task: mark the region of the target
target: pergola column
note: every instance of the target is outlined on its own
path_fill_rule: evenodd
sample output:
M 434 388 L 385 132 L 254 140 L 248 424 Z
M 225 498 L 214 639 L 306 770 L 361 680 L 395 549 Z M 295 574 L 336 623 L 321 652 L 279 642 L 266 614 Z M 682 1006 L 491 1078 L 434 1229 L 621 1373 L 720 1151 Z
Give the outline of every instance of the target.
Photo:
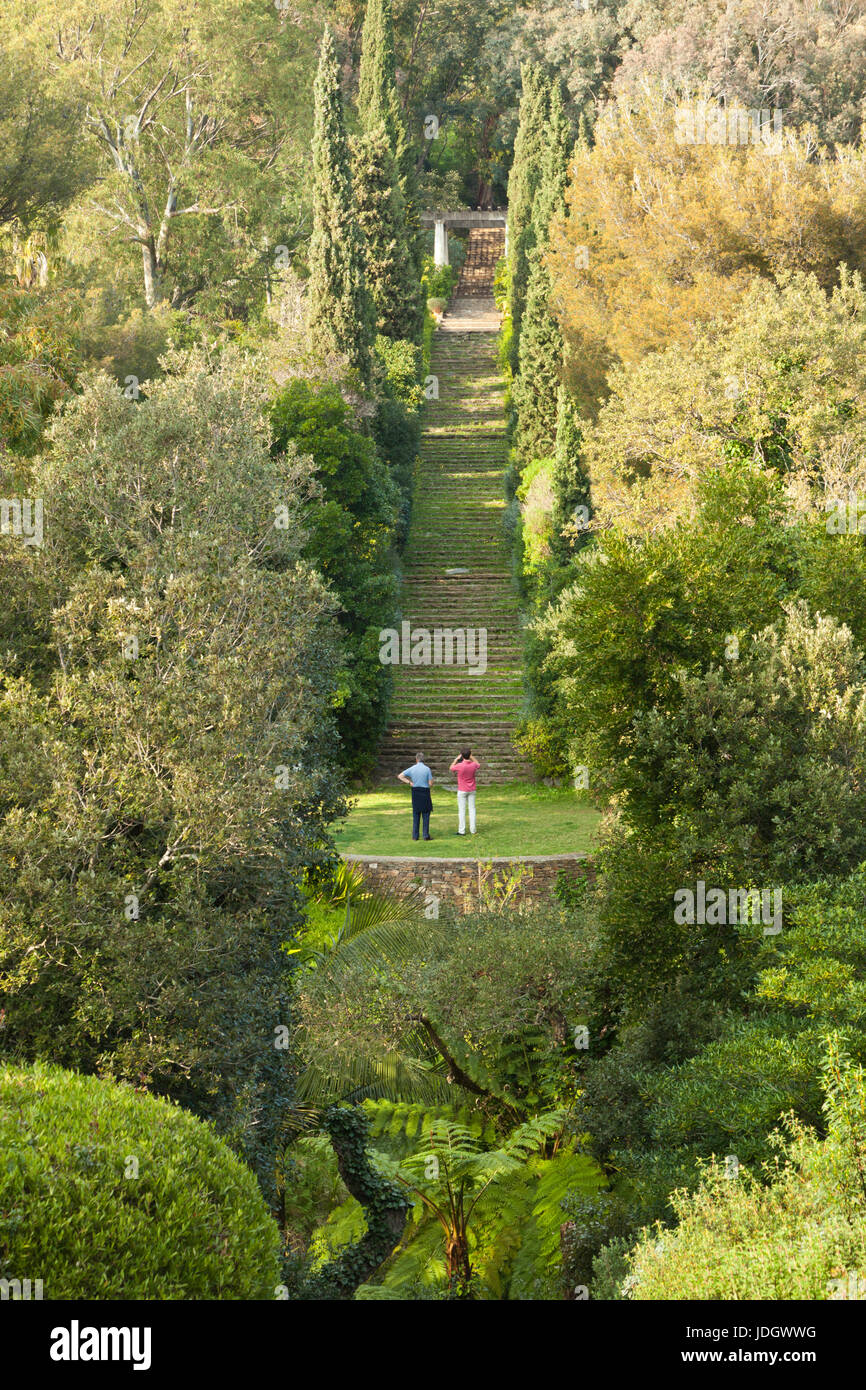
M 449 261 L 448 234 L 444 219 L 437 218 L 435 222 L 434 237 L 434 262 L 436 266 L 447 266 Z

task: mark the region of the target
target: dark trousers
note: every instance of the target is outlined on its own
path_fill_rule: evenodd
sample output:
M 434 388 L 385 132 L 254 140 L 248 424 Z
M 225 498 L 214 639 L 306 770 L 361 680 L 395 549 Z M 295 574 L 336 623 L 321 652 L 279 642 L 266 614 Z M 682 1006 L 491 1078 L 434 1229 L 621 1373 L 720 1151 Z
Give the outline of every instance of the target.
M 429 838 L 429 824 L 432 807 L 432 798 L 429 788 L 418 788 L 412 787 L 413 836 L 413 840 L 419 840 L 419 823 L 423 822 L 423 835 L 425 839 Z

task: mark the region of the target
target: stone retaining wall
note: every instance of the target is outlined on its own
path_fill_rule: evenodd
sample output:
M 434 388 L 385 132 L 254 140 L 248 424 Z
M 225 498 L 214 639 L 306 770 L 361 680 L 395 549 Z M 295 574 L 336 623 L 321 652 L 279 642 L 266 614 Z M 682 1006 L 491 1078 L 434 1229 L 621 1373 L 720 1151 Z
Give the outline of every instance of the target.
M 519 905 L 533 905 L 550 899 L 559 873 L 564 872 L 569 878 L 593 877 L 593 864 L 586 854 L 574 853 L 554 856 L 504 857 L 489 860 L 344 855 L 346 862 L 360 869 L 369 888 L 374 891 L 404 895 L 414 890 L 423 889 L 429 909 L 436 898 L 441 904 L 456 905 L 460 912 L 468 912 L 507 898 Z

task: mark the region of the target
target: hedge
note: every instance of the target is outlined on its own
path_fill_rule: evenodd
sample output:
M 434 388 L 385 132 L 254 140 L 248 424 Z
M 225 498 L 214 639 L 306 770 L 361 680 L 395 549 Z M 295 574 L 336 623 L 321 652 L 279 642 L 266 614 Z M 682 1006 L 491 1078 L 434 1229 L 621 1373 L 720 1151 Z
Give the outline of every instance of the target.
M 23 1068 L 0 1062 L 0 1279 L 41 1280 L 43 1299 L 249 1300 L 273 1298 L 280 1280 L 279 1235 L 253 1176 L 208 1126 L 174 1104 L 135 1092 L 133 1088 L 40 1063 Z

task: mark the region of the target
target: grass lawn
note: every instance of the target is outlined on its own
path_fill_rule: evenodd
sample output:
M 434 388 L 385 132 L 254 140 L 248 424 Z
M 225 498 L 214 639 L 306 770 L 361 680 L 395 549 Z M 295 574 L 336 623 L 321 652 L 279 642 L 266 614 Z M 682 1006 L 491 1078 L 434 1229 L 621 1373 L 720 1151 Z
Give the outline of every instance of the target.
M 336 836 L 337 849 L 342 853 L 440 857 L 469 857 L 487 859 L 491 857 L 592 852 L 599 815 L 581 794 L 571 789 L 552 789 L 537 784 L 509 784 L 480 787 L 477 796 L 477 835 L 458 835 L 456 791 L 434 786 L 430 843 L 412 840 L 411 796 L 408 788 L 378 790 L 359 794 L 353 801 L 353 809 Z

